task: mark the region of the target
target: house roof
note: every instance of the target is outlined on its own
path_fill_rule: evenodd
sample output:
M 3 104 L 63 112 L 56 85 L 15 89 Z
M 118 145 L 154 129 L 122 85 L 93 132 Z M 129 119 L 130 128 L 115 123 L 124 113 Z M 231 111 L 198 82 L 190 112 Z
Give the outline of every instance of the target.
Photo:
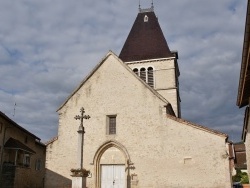
M 243 46 L 242 59 L 240 75 L 238 91 L 237 104 L 239 107 L 243 107 L 247 105 L 248 105 L 249 101 L 248 102 L 250 95 L 250 75 L 249 54 L 249 44 L 250 34 L 249 36 L 250 30 L 250 1 L 248 1 L 246 19 L 245 30 Z
M 1 117 L 11 124 L 12 125 L 19 129 L 20 130 L 28 134 L 36 139 L 41 140 L 40 138 L 30 132 L 19 125 L 15 122 L 2 112 L 0 110 L 0 117 Z
M 228 136 L 228 135 L 224 133 L 220 132 L 216 130 L 211 129 L 201 125 L 196 124 L 180 118 L 178 118 L 174 116 L 167 114 L 167 117 L 173 120 L 186 125 L 193 127 L 197 129 L 203 130 L 203 131 L 207 132 L 220 136 L 225 137 L 227 140 Z
M 153 89 L 141 79 L 131 70 L 128 66 L 111 51 L 108 52 L 108 53 L 101 61 L 85 78 L 80 84 L 70 95 L 63 104 L 59 107 L 57 111 L 59 111 L 70 99 L 85 83 L 86 81 L 90 79 L 93 74 L 97 71 L 102 64 L 106 61 L 109 56 L 112 56 L 117 59 L 117 63 L 120 63 L 125 69 L 131 73 L 131 77 L 132 76 L 136 77 L 138 81 L 139 81 L 148 89 L 157 97 L 165 103 L 167 104 L 165 105 L 170 113 L 174 115 L 175 115 L 171 105 L 165 98 L 156 91 Z
M 5 143 L 4 148 L 7 149 L 13 149 L 20 150 L 24 151 L 28 153 L 34 154 L 37 153 L 30 148 L 24 144 L 17 140 L 13 138 L 9 138 L 7 142 Z
M 174 57 L 174 56 L 169 49 L 167 42 L 164 36 L 160 26 L 158 20 L 153 10 L 154 9 L 147 9 L 150 11 L 143 11 L 139 12 L 124 45 L 120 53 L 119 58 L 125 62 L 145 60 L 151 59 L 164 58 Z

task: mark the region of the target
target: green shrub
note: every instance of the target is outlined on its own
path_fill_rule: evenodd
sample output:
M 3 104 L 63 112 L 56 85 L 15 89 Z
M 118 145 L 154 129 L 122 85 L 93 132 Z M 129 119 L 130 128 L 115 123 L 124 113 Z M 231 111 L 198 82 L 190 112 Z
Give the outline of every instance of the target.
M 241 170 L 239 169 L 236 170 L 236 175 L 232 177 L 233 182 L 241 182 L 243 184 L 248 184 L 249 182 L 248 174 L 245 172 L 241 172 Z

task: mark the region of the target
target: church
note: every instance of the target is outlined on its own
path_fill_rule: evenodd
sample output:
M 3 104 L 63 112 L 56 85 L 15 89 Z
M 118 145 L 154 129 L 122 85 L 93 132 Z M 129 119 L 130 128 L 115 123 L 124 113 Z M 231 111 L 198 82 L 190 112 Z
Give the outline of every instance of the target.
M 178 52 L 170 50 L 154 11 L 153 3 L 150 8 L 146 9 L 139 8 L 139 12 L 121 51 L 119 56 L 110 51 L 104 57 L 62 104 L 57 111 L 59 116 L 58 135 L 46 144 L 46 167 L 45 188 L 64 187 L 71 187 L 72 179 L 70 170 L 77 167 L 77 154 L 78 140 L 77 133 L 80 122 L 73 118 L 79 114 L 82 106 L 90 119 L 83 119 L 84 130 L 83 167 L 90 171 L 87 180 L 87 188 L 192 188 L 196 187 L 213 188 L 226 188 L 231 187 L 230 159 L 228 149 L 228 135 L 185 120 L 181 118 L 179 83 Z

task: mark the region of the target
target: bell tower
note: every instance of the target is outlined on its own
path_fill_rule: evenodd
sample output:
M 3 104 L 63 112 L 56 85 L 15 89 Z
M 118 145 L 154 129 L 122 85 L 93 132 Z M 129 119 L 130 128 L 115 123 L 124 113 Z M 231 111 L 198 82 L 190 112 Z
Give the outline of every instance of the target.
M 151 7 L 143 10 L 139 4 L 139 12 L 128 36 L 120 53 L 119 58 L 124 62 L 145 82 L 154 89 L 166 99 L 170 102 L 177 117 L 181 117 L 180 103 L 181 101 L 179 91 L 179 83 L 178 78 L 180 74 L 178 66 L 178 51 L 170 51 L 166 40 L 164 36 L 160 26 L 157 18 L 154 12 L 154 7 L 152 1 Z

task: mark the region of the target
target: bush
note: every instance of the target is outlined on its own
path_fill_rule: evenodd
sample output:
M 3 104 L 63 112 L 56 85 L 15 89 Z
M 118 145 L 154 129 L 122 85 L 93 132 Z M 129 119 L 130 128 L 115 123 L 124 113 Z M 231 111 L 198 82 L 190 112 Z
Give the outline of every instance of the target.
M 248 184 L 249 182 L 248 174 L 245 172 L 241 172 L 241 170 L 239 169 L 236 170 L 236 175 L 232 177 L 233 182 L 241 182 L 243 184 Z

